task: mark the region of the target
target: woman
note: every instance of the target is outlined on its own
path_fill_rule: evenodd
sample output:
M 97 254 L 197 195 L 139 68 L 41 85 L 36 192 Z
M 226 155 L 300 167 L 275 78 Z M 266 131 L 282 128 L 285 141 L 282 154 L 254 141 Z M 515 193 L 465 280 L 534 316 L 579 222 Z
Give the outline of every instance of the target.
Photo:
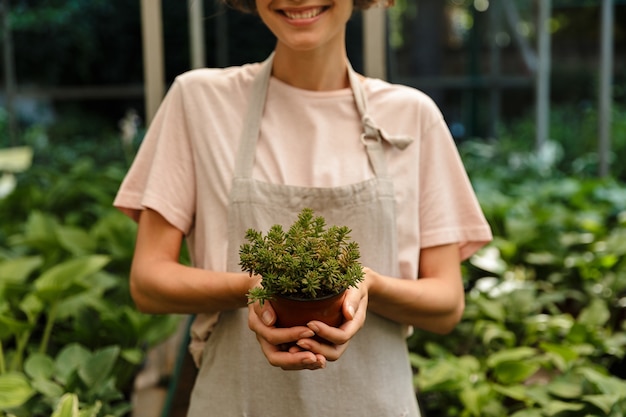
M 419 416 L 405 339 L 411 325 L 438 333 L 448 333 L 460 319 L 465 305 L 460 263 L 492 238 L 441 114 L 432 101 L 416 90 L 356 75 L 348 63 L 345 42 L 346 25 L 355 8 L 367 9 L 378 2 L 371 0 L 223 0 L 237 9 L 258 14 L 277 39 L 275 51 L 265 62 L 229 68 L 196 70 L 179 76 L 168 93 L 116 198 L 115 205 L 140 222 L 131 274 L 131 291 L 138 308 L 146 312 L 196 314 L 190 349 L 200 369 L 191 400 L 189 416 Z M 270 303 L 247 305 L 246 293 L 261 280 L 240 271 L 237 252 L 247 229 L 268 230 L 273 223 L 290 224 L 303 207 L 310 207 L 330 224 L 347 225 L 360 246 L 366 277 L 359 287 L 348 291 L 343 308 L 346 321 L 337 329 L 315 321 L 301 327 L 277 328 Z M 187 239 L 194 267 L 177 263 L 182 240 Z M 315 334 L 329 342 L 320 344 Z

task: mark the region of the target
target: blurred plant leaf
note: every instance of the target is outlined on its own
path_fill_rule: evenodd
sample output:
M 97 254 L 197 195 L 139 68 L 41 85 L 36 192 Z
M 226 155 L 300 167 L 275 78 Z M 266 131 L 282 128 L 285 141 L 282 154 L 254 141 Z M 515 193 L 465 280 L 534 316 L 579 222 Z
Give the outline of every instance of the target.
M 30 384 L 28 378 L 24 375 L 20 373 L 6 373 L 4 374 L 0 374 L 0 410 L 6 410 L 20 406 L 26 402 L 35 393 Z
M 109 257 L 102 255 L 92 255 L 86 257 L 68 260 L 45 271 L 35 282 L 35 287 L 39 296 L 44 300 L 48 301 L 52 301 L 58 298 L 72 286 L 76 282 L 81 280 L 86 277 L 99 271 L 109 262 Z
M 79 417 L 79 402 L 78 398 L 75 394 L 67 393 L 61 397 L 51 417 Z
M 81 364 L 83 365 L 78 371 L 80 378 L 89 386 L 97 386 L 109 378 L 111 372 L 120 352 L 119 346 L 114 346 L 112 347 L 104 348 L 93 353 L 86 363 Z
M 33 154 L 33 148 L 25 146 L 23 147 L 17 147 L 0 149 L 0 171 L 6 171 L 15 173 L 24 171 L 30 168 L 32 164 Z

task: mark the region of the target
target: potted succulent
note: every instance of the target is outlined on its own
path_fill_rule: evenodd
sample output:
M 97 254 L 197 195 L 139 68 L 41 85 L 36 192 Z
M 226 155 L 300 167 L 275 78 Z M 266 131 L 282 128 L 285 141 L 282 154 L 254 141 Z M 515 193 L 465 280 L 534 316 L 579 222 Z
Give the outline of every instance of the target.
M 312 209 L 304 208 L 286 232 L 281 225 L 273 225 L 265 236 L 260 230 L 248 229 L 245 237 L 248 242 L 240 245 L 240 265 L 244 271 L 261 276 L 261 286 L 250 290 L 248 296 L 251 302 L 259 301 L 261 304 L 269 300 L 277 315 L 277 326 L 286 327 L 305 324 L 314 319 L 323 321 L 332 326 L 338 326 L 343 320 L 341 308 L 346 289 L 356 286 L 363 278 L 363 270 L 359 261 L 360 255 L 358 243 L 350 240 L 350 229 L 345 226 L 333 226 L 326 228 L 326 220 L 320 216 L 315 216 Z

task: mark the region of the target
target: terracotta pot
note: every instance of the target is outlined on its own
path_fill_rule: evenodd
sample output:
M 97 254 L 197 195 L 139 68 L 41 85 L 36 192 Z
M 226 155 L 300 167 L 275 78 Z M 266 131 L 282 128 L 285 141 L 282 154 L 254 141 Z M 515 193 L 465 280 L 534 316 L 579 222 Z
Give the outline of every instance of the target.
M 337 327 L 343 323 L 344 319 L 342 306 L 346 291 L 342 291 L 341 293 L 334 295 L 318 299 L 301 299 L 282 297 L 278 296 L 270 302 L 277 316 L 276 327 L 291 327 L 304 325 L 313 320 L 321 321 L 333 327 Z

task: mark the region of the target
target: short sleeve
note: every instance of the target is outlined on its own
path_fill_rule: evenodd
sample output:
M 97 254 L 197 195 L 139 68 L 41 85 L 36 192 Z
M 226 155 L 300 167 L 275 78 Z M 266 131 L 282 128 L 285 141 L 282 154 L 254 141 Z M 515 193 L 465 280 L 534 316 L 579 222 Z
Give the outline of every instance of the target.
M 158 212 L 169 222 L 184 233 L 188 233 L 192 225 L 195 202 L 195 175 L 192 148 L 185 114 L 183 93 L 180 84 L 176 81 L 169 90 L 160 107 L 116 196 L 113 205 L 137 221 L 141 210 L 149 208 Z
M 485 218 L 460 157 L 455 143 L 443 119 L 440 115 L 423 133 L 420 143 L 421 148 L 420 183 L 420 215 L 422 248 L 452 243 L 460 243 L 461 259 L 466 259 L 492 239 L 491 230 Z

